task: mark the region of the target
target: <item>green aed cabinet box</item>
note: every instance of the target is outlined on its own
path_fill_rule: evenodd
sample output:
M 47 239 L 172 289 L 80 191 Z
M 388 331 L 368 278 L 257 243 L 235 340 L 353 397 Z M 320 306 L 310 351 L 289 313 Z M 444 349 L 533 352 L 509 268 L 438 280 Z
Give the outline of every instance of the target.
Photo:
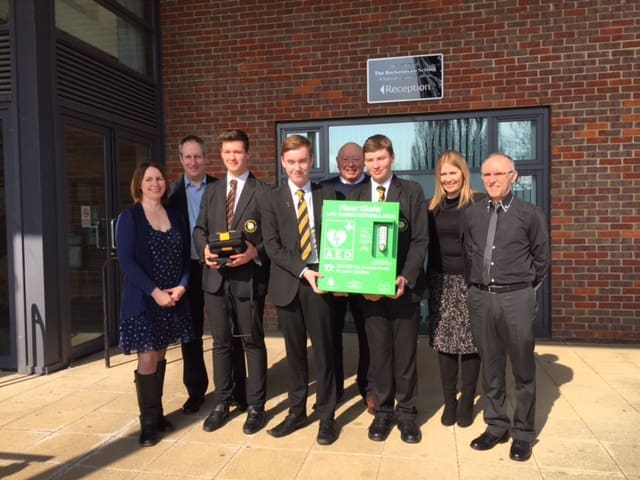
M 399 202 L 373 202 L 324 200 L 322 212 L 322 230 L 319 257 L 319 272 L 324 276 L 318 280 L 318 286 L 321 291 L 384 295 L 394 295 L 396 291 L 396 274 L 399 208 Z

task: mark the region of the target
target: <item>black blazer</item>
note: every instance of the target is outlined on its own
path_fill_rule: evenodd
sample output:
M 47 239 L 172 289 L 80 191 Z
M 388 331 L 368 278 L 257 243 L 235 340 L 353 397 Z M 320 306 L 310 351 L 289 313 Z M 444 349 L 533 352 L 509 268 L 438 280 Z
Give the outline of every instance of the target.
M 258 250 L 261 266 L 254 261 L 241 266 L 218 269 L 205 267 L 203 271 L 202 287 L 205 292 L 217 293 L 223 285 L 225 278 L 229 280 L 231 291 L 237 299 L 245 299 L 250 297 L 252 284 L 254 295 L 265 296 L 268 280 L 269 260 L 263 247 L 261 214 L 258 205 L 258 197 L 271 188 L 250 173 L 239 197 L 233 219 L 232 230 L 243 230 L 246 237 Z M 196 249 L 200 258 L 204 262 L 203 255 L 204 247 L 207 243 L 216 239 L 216 233 L 227 231 L 226 209 L 227 181 L 219 181 L 208 185 L 203 196 L 199 215 L 193 234 Z
M 429 244 L 427 206 L 422 186 L 415 182 L 401 179 L 393 175 L 386 197 L 386 201 L 400 203 L 399 227 L 396 274 L 404 277 L 408 280 L 409 290 L 405 290 L 405 294 L 397 300 L 401 302 L 416 302 L 426 297 L 426 276 L 424 266 Z M 359 187 L 349 194 L 348 200 L 367 201 L 372 201 L 370 183 Z
M 274 305 L 279 306 L 290 305 L 298 291 L 301 280 L 299 276 L 306 265 L 301 258 L 298 230 L 296 206 L 293 201 L 288 183 L 264 194 L 260 201 L 262 214 L 264 245 L 271 262 L 271 268 L 269 290 L 269 298 Z M 335 200 L 341 197 L 333 188 L 311 183 L 312 192 L 315 235 L 319 247 L 321 232 L 322 204 L 324 200 Z

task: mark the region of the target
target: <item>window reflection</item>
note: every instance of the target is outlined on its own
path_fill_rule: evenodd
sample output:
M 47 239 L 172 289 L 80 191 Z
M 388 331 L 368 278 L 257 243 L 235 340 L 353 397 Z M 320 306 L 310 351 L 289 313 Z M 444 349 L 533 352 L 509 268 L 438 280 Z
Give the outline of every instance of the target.
M 513 186 L 513 191 L 516 196 L 521 199 L 535 205 L 537 204 L 537 200 L 536 177 L 531 175 L 527 175 L 523 176 L 519 176 L 516 183 Z
M 149 20 L 151 3 L 147 0 L 116 0 L 118 3 L 142 19 Z
M 134 25 L 92 0 L 56 0 L 55 5 L 56 27 L 77 38 L 107 53 L 125 65 L 143 74 L 148 75 L 152 74 L 151 61 L 151 43 L 149 34 L 138 26 Z
M 395 158 L 394 171 L 412 171 L 433 170 L 441 153 L 446 150 L 454 149 L 463 153 L 472 168 L 479 167 L 488 154 L 488 119 L 484 117 L 413 122 L 335 126 L 329 127 L 329 148 L 330 154 L 329 171 L 336 174 L 338 170 L 335 160 L 338 150 L 344 143 L 352 141 L 362 145 L 369 136 L 381 133 L 390 138 L 393 143 Z
M 9 13 L 9 0 L 0 0 L 0 23 L 5 23 L 8 21 Z
M 498 150 L 508 155 L 516 161 L 521 160 L 536 160 L 536 125 L 535 121 L 502 121 L 498 123 Z

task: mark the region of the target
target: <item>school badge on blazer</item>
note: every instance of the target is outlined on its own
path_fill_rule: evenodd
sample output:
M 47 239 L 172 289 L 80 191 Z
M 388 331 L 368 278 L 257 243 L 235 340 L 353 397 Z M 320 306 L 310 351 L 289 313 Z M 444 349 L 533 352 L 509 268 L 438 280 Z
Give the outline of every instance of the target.
M 252 219 L 249 219 L 245 221 L 244 226 L 244 230 L 247 234 L 251 234 L 256 233 L 258 229 L 258 225 L 256 220 Z

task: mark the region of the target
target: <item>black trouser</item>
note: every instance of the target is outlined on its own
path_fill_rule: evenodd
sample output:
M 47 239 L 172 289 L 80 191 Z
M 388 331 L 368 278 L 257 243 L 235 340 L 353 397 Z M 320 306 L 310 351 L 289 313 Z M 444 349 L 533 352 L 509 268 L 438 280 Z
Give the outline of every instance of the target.
M 285 342 L 289 380 L 288 396 L 290 407 L 289 412 L 296 415 L 306 415 L 306 404 L 309 376 L 307 358 L 307 333 L 311 340 L 317 374 L 316 407 L 320 420 L 333 419 L 336 405 L 336 390 L 334 356 L 333 296 L 329 294 L 320 295 L 313 292 L 312 288 L 303 280 L 294 299 L 289 305 L 276 308 L 278 318 Z
M 190 284 L 186 293 L 190 308 L 191 317 L 194 336 L 192 341 L 187 343 L 182 343 L 181 347 L 183 360 L 183 382 L 187 390 L 189 397 L 195 398 L 204 396 L 208 387 L 208 376 L 203 355 L 203 348 L 204 300 L 202 288 L 202 264 L 197 260 L 192 260 L 190 264 Z
M 417 369 L 416 365 L 417 335 L 420 318 L 420 303 L 403 303 L 384 297 L 375 302 L 363 300 L 362 306 L 371 359 L 376 409 L 376 415 L 392 415 L 394 411 L 394 400 L 398 401 L 396 409 L 399 420 L 415 418 L 417 411 L 415 406 L 417 395 Z
M 365 399 L 369 396 L 373 396 L 373 384 L 369 367 L 370 362 L 368 342 L 362 313 L 360 305 L 360 298 L 354 295 L 346 297 L 334 297 L 335 325 L 334 336 L 335 356 L 334 360 L 336 372 L 337 398 L 341 398 L 344 388 L 344 377 L 342 333 L 345 325 L 345 317 L 347 310 L 347 305 L 351 312 L 357 334 L 359 352 L 356 381 L 360 395 Z
M 471 286 L 468 296 L 468 303 L 474 340 L 478 348 L 482 362 L 481 370 L 485 396 L 483 405 L 484 419 L 487 424 L 487 431 L 493 435 L 500 436 L 510 430 L 511 423 L 507 415 L 505 378 L 506 372 L 506 358 L 510 359 L 515 382 L 515 410 L 511 434 L 512 438 L 531 442 L 535 439 L 535 405 L 536 395 L 534 350 L 535 344 L 534 326 L 537 310 L 536 294 L 531 287 L 507 293 L 491 293 Z
M 234 387 L 238 382 L 235 372 L 244 365 L 244 356 L 237 355 L 236 339 L 240 338 L 246 357 L 247 368 L 246 391 L 246 402 L 250 405 L 262 408 L 265 402 L 266 394 L 267 356 L 264 338 L 263 319 L 264 297 L 249 299 L 235 298 L 229 290 L 226 282 L 217 294 L 205 293 L 205 302 L 213 333 L 214 393 L 214 404 L 229 404 L 234 400 L 242 400 Z M 243 365 L 237 365 L 240 360 Z

